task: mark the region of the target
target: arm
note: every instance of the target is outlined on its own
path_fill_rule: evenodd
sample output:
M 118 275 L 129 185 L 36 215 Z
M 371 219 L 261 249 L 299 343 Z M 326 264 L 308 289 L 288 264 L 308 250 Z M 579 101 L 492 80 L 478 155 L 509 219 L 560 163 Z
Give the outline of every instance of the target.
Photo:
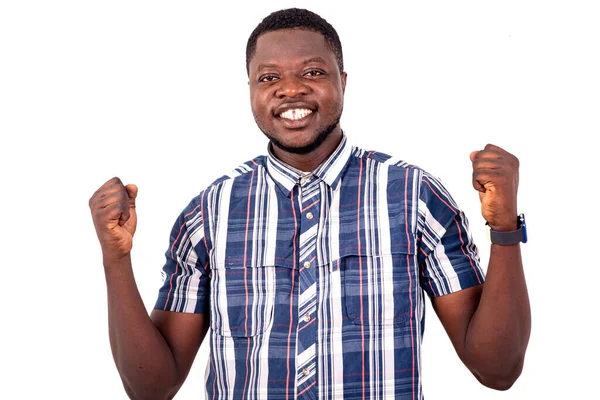
M 432 299 L 433 305 L 460 358 L 481 383 L 494 389 L 503 390 L 509 389 L 519 376 L 522 370 L 531 327 L 530 307 L 519 244 L 509 245 L 492 244 L 485 284 Z M 517 214 L 518 160 L 512 155 L 498 147 L 488 144 L 485 149 L 471 154 L 474 169 L 473 185 L 480 193 L 483 217 L 493 229 L 501 231 L 511 231 L 517 228 Z
M 127 393 L 132 399 L 163 399 L 172 398 L 183 383 L 191 367 L 194 358 L 208 328 L 208 321 L 203 314 L 185 314 L 154 310 L 150 319 L 145 308 L 134 279 L 130 255 L 132 240 L 136 225 L 135 200 L 137 193 L 137 187 L 130 185 L 124 186 L 118 178 L 113 178 L 102 186 L 90 199 L 90 206 L 95 226 L 102 249 L 107 288 L 108 302 L 109 334 L 113 357 Z
M 136 286 L 131 268 L 131 263 L 129 259 L 120 264 L 104 263 L 107 281 L 108 303 L 109 335 L 113 357 L 127 394 L 133 399 L 170 399 L 176 394 L 187 376 L 208 328 L 208 319 L 202 314 L 180 313 L 158 310 L 153 310 L 150 318 L 147 313 Z

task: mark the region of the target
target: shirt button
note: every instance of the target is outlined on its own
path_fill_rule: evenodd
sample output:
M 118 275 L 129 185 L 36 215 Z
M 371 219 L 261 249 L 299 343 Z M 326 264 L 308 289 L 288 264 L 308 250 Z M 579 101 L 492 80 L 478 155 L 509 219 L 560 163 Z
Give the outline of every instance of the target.
M 314 216 L 313 215 L 311 212 L 309 212 L 306 214 L 306 218 L 310 220 L 312 220 Z
M 304 322 L 308 323 L 309 321 L 310 323 L 311 318 L 312 317 L 308 314 L 306 314 L 303 318 Z
M 303 267 L 306 268 L 310 268 L 311 264 L 309 261 L 307 261 L 303 263 Z
M 302 375 L 306 377 L 307 376 L 308 376 L 310 372 L 309 372 L 308 368 L 304 368 L 302 371 Z

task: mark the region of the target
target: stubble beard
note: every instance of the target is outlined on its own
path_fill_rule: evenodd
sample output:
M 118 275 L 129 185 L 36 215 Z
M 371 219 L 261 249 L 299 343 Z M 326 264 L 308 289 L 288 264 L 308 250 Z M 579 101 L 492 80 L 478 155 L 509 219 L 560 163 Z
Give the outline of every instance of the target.
M 338 104 L 338 113 L 333 123 L 319 131 L 314 140 L 306 145 L 298 147 L 293 146 L 289 146 L 278 140 L 272 132 L 262 128 L 259 120 L 255 118 L 256 121 L 259 128 L 267 137 L 273 145 L 286 152 L 294 154 L 303 155 L 310 153 L 322 145 L 340 123 L 343 108 L 342 104 Z
M 300 147 L 287 146 L 272 135 L 264 131 L 263 132 L 270 140 L 272 144 L 276 146 L 280 149 L 286 152 L 296 154 L 302 155 L 310 153 L 319 147 L 330 135 L 335 129 L 338 125 L 340 121 L 340 117 L 338 117 L 334 123 L 326 127 L 318 133 L 312 142 Z

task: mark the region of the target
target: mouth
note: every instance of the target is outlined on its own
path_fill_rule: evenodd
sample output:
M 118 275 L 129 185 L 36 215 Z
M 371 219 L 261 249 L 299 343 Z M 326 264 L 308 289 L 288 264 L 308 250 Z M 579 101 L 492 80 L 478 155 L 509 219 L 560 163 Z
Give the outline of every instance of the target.
M 314 112 L 310 109 L 304 108 L 292 108 L 294 109 L 289 109 L 280 113 L 278 117 L 283 119 L 293 121 L 297 121 L 302 119 L 305 118 L 313 113 Z
M 315 116 L 317 109 L 305 103 L 288 103 L 277 109 L 274 114 L 277 121 L 281 123 L 286 129 L 300 129 L 306 127 Z

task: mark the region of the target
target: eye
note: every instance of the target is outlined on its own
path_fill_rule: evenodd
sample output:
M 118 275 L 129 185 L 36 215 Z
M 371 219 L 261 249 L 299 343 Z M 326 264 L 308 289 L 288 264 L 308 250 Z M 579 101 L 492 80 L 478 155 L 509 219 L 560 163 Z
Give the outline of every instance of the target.
M 324 75 L 324 72 L 319 70 L 308 70 L 304 75 L 308 77 L 316 77 Z
M 273 82 L 280 78 L 278 78 L 276 75 L 264 75 L 259 78 L 259 82 Z

